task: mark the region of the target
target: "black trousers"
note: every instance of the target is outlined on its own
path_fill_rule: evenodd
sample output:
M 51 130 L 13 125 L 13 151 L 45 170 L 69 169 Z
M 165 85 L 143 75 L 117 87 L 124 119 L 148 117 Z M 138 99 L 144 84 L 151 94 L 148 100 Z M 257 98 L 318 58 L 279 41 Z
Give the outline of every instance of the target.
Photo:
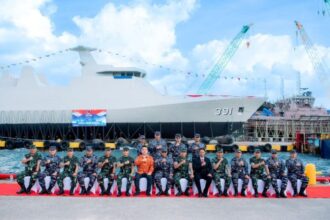
M 194 179 L 196 186 L 198 190 L 198 193 L 201 194 L 202 192 L 200 183 L 200 179 L 204 179 L 206 180 L 206 184 L 204 189 L 203 192 L 205 194 L 209 193 L 208 192 L 208 190 L 212 181 L 212 177 L 210 177 L 206 174 L 200 173 L 195 173 L 194 175 Z
M 147 180 L 147 186 L 146 193 L 151 193 L 152 177 L 152 176 L 145 173 L 142 174 L 136 173 L 135 178 L 135 182 L 134 180 L 136 191 L 136 192 L 140 192 L 140 188 L 139 184 L 140 182 L 140 178 L 145 177 Z

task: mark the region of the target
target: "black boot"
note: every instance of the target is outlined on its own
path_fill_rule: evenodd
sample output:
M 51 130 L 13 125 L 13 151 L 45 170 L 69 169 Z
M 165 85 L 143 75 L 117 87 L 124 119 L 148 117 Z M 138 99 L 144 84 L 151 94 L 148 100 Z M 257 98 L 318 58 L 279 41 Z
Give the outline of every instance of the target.
M 245 192 L 246 189 L 242 188 L 241 195 L 241 196 L 246 197 Z M 257 193 L 254 194 L 258 194 L 258 192 L 256 191 Z
M 238 188 L 236 187 L 234 187 L 234 196 L 237 197 L 238 195 Z
M 48 193 L 45 187 L 43 185 L 41 192 L 39 192 L 40 195 L 45 194 L 47 194 Z
M 103 184 L 100 184 L 100 188 L 101 190 L 100 194 L 102 197 L 105 193 L 105 189 Z
M 63 187 L 60 187 L 59 192 L 58 191 L 57 195 L 63 195 L 64 193 Z
M 111 194 L 111 188 L 110 184 L 109 184 L 107 189 L 105 193 L 105 194 L 110 196 Z
M 18 183 L 21 189 L 15 193 L 20 194 L 26 193 L 26 189 L 24 183 Z
M 280 193 L 277 188 L 275 190 L 276 198 L 280 198 L 281 197 Z
M 307 197 L 307 194 L 305 192 L 306 187 L 302 188 L 301 187 L 299 194 L 299 196 L 306 197 Z
M 294 187 L 293 188 L 294 193 L 293 191 L 293 197 L 297 197 L 298 196 L 297 189 L 298 188 Z
M 190 196 L 189 189 L 189 187 L 187 187 L 184 193 L 186 196 Z
M 178 193 L 177 191 L 176 196 L 181 196 L 182 195 L 182 191 L 180 185 L 178 188 L 177 186 L 177 189 Z
M 228 197 L 228 195 L 227 188 L 225 186 L 223 193 L 224 196 L 227 197 Z
M 26 189 L 26 193 L 29 194 L 31 193 L 31 189 L 32 189 L 34 183 L 30 183 L 28 187 Z
M 54 186 L 55 185 L 50 185 L 48 189 L 47 190 L 47 194 L 52 194 L 52 190 Z
M 221 187 L 218 187 L 218 192 L 217 196 L 220 197 L 221 197 L 222 193 Z
M 127 184 L 126 189 L 125 195 L 129 197 L 131 194 L 130 193 L 130 189 L 131 185 L 129 184 Z
M 86 189 L 86 187 L 85 186 L 81 186 L 81 190 L 80 195 L 84 195 L 87 194 Z
M 164 192 L 163 193 L 162 188 L 158 188 L 158 194 L 157 192 L 156 196 L 159 196 L 163 194 Z
M 285 191 L 286 190 L 282 189 L 281 188 L 280 197 L 284 198 L 288 198 L 287 197 L 285 193 Z
M 75 186 L 71 186 L 70 191 L 70 195 L 74 195 Z
M 262 195 L 263 197 L 267 198 L 268 197 L 267 192 L 268 189 L 266 188 L 264 188 Z
M 254 197 L 257 198 L 259 197 L 257 188 L 254 188 Z
M 90 192 L 93 186 L 89 185 L 86 191 L 86 194 L 89 195 L 90 195 L 91 192 Z
M 165 196 L 170 196 L 169 189 L 168 185 L 163 193 Z
M 122 195 L 121 190 L 122 189 L 118 188 L 117 197 L 120 197 Z

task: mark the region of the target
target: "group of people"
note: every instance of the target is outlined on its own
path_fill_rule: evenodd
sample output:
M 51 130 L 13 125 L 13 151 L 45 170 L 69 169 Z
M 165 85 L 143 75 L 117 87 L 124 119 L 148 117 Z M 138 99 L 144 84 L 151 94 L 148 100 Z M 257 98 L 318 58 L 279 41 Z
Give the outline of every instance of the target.
M 80 194 L 89 194 L 96 180 L 100 187 L 100 195 L 112 195 L 110 190 L 115 180 L 118 184 L 117 197 L 122 195 L 121 189 L 123 178 L 127 179 L 125 194 L 130 197 L 130 191 L 133 180 L 135 187 L 135 196 L 140 195 L 140 178 L 145 177 L 147 181 L 146 195 L 150 197 L 153 184 L 157 189 L 157 195 L 170 195 L 170 190 L 174 185 L 177 190 L 176 196 L 189 195 L 194 181 L 200 197 L 208 197 L 208 190 L 213 180 L 218 191 L 217 196 L 228 196 L 228 190 L 232 181 L 234 190 L 234 196 L 238 196 L 238 179 L 242 180 L 241 196 L 245 196 L 249 181 L 251 178 L 255 197 L 258 197 L 258 179 L 263 180 L 265 185 L 261 196 L 268 197 L 267 192 L 271 184 L 278 198 L 286 198 L 285 192 L 288 180 L 292 183 L 293 196 L 307 196 L 305 190 L 308 184 L 308 179 L 304 173 L 304 166 L 301 160 L 297 158 L 297 151 L 290 152 L 290 157 L 285 162 L 279 159 L 276 151 L 272 149 L 271 156 L 266 160 L 262 158 L 260 150 L 255 150 L 254 155 L 248 163 L 242 156 L 242 152 L 237 148 L 235 155 L 230 162 L 226 159 L 222 148 L 217 149 L 216 157 L 211 160 L 206 156 L 205 144 L 201 142 L 200 134 L 194 134 L 194 142 L 187 147 L 183 142 L 180 134 L 175 134 L 175 142 L 168 146 L 165 140 L 161 138 L 161 132 L 155 132 L 154 139 L 147 144 L 144 135 L 140 136 L 137 148 L 138 155 L 134 160 L 130 155 L 130 151 L 128 147 L 123 148 L 121 157 L 117 160 L 112 154 L 111 149 L 105 149 L 104 155 L 98 159 L 94 154 L 92 147 L 87 146 L 85 155 L 79 160 L 74 154 L 73 149 L 68 149 L 66 157 L 60 158 L 57 154 L 56 146 L 49 147 L 49 154 L 43 158 L 36 148 L 32 145 L 29 153 L 25 155 L 22 161 L 25 166 L 25 170 L 17 175 L 17 181 L 21 188 L 17 193 L 30 193 L 32 187 L 38 178 L 41 189 L 40 194 L 49 194 L 57 182 L 59 188 L 58 195 L 64 194 L 63 180 L 68 176 L 71 180 L 70 194 L 73 195 L 77 182 L 79 183 L 81 190 Z M 185 178 L 188 184 L 184 191 L 182 190 L 180 180 Z M 27 188 L 24 184 L 24 179 L 27 175 L 31 177 Z M 50 184 L 46 189 L 45 176 L 50 176 Z M 164 190 L 161 181 L 162 177 L 167 179 L 166 186 Z M 297 189 L 297 182 L 298 178 L 302 182 L 299 193 Z M 203 191 L 200 182 L 201 178 L 206 181 Z M 87 187 L 85 183 L 86 176 L 90 179 Z M 281 179 L 280 188 L 276 180 Z M 104 181 L 107 177 L 108 181 L 107 187 Z M 221 179 L 225 180 L 222 187 Z M 46 167 L 41 171 L 42 166 Z

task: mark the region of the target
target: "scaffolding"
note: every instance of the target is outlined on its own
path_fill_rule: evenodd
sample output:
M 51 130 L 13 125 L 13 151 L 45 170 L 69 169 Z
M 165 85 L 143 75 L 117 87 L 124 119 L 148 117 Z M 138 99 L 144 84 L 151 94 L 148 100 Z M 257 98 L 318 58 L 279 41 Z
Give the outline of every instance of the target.
M 330 116 L 303 116 L 299 119 L 289 119 L 278 117 L 265 117 L 261 116 L 259 117 L 254 117 L 248 120 L 248 122 L 243 126 L 244 132 L 244 136 L 248 141 L 271 142 L 294 142 L 297 134 L 315 135 L 319 136 L 322 134 L 330 134 Z

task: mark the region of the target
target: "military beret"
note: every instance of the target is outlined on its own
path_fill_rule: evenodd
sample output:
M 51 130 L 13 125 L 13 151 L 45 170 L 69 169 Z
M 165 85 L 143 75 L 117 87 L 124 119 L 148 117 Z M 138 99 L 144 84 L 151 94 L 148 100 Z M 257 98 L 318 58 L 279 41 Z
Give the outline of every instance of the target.
M 36 149 L 36 146 L 32 144 L 31 145 L 30 144 L 28 148 L 31 149 Z
M 256 149 L 255 148 L 254 153 L 261 153 L 260 149 Z
M 161 133 L 160 131 L 157 131 L 153 134 L 158 135 L 162 134 Z
M 167 148 L 165 147 L 164 146 L 161 150 L 161 152 L 167 152 Z
M 298 152 L 294 149 L 291 151 L 290 150 L 290 154 L 294 154 Z
M 124 151 L 129 151 L 129 148 L 128 147 L 124 147 L 123 150 Z
M 175 133 L 175 137 L 177 137 L 181 138 L 182 137 L 181 134 L 177 133 L 176 135 Z
M 56 146 L 53 145 L 49 147 L 49 149 L 50 151 L 57 150 Z
M 195 138 L 200 137 L 200 134 L 199 133 L 195 133 L 194 137 L 197 137 Z
M 185 147 L 181 147 L 180 150 L 180 152 L 187 152 L 187 148 Z
M 87 146 L 86 149 L 86 151 L 92 151 L 93 150 L 92 146 Z
M 272 151 L 271 149 L 271 154 L 277 154 L 277 152 L 274 148 Z
M 217 152 L 219 153 L 223 153 L 223 149 L 221 148 L 217 148 Z
M 145 135 L 141 135 L 140 134 L 139 139 L 145 139 Z
M 235 153 L 241 153 L 243 152 L 239 149 L 237 149 L 236 148 Z
M 67 152 L 73 152 L 75 150 L 73 148 L 69 148 L 68 147 Z

